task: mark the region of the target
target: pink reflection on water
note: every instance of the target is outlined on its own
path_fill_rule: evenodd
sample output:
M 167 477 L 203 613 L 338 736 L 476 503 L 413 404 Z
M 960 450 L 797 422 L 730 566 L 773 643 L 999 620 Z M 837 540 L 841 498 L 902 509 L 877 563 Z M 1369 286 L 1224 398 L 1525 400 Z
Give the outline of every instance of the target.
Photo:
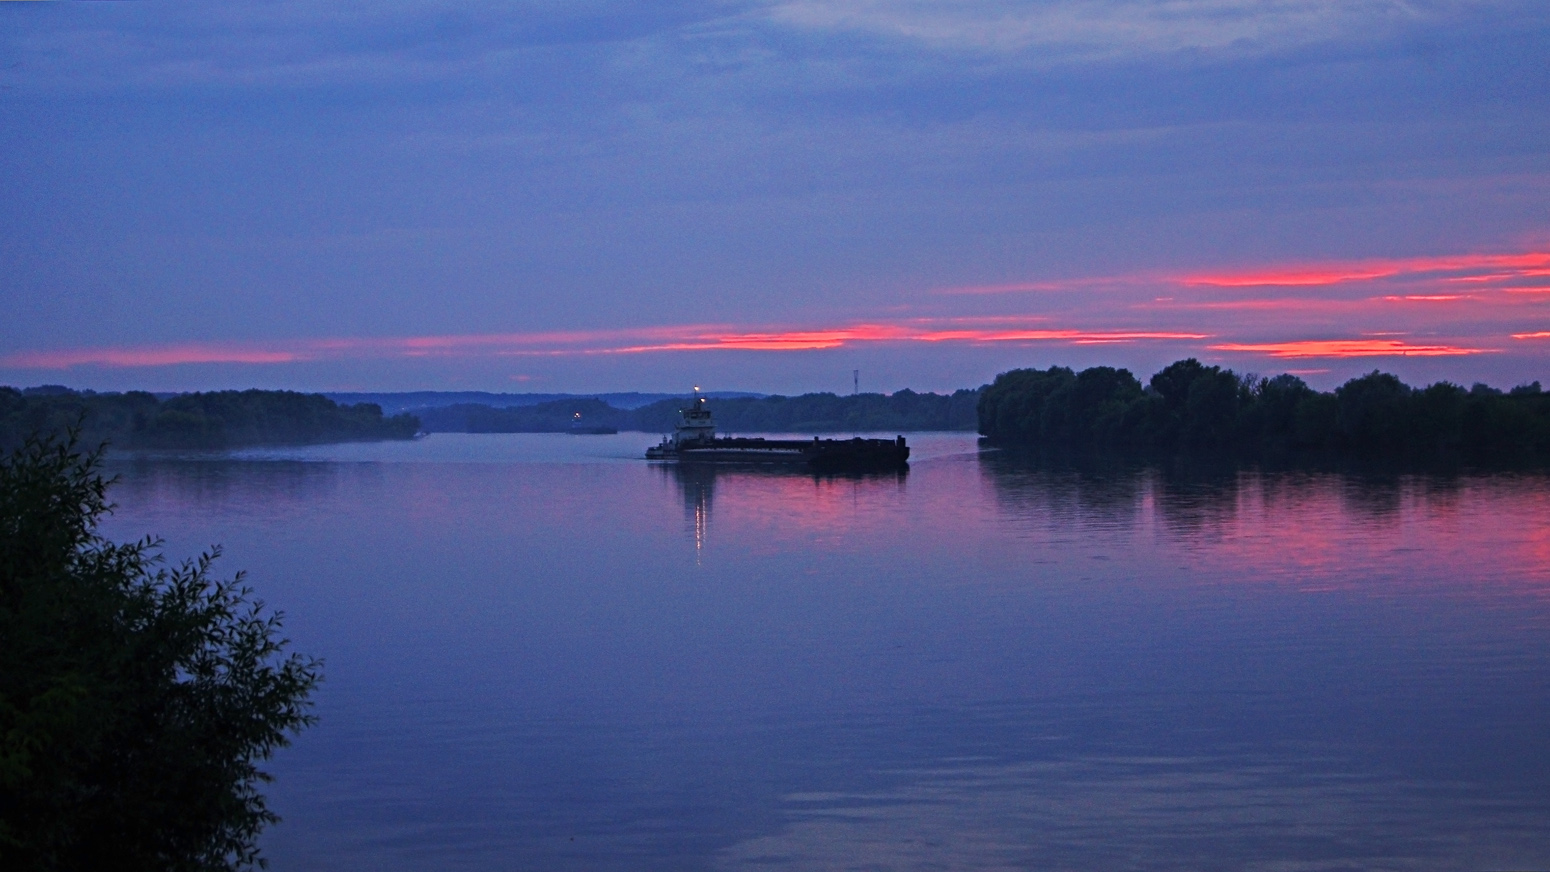
M 1150 470 L 1085 474 L 987 464 L 983 472 L 1002 512 L 1036 540 L 1049 544 L 1088 537 L 1103 529 L 1112 539 L 1112 557 L 1143 578 L 1166 566 L 1178 566 L 1181 583 L 1286 588 L 1308 592 L 1346 590 L 1376 595 L 1523 596 L 1550 599 L 1550 482 L 1544 475 L 1410 476 L 1382 479 L 1327 473 L 1266 473 L 1247 471 L 1197 481 Z

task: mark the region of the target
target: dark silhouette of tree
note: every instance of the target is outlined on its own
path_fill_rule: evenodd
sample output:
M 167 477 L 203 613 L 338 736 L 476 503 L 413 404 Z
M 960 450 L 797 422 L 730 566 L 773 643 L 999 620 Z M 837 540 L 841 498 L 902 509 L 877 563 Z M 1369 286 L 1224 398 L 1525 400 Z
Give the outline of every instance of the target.
M 978 410 L 981 433 L 988 435 L 992 433 L 1009 442 L 1046 443 L 1053 441 L 1052 427 L 1047 430 L 1045 410 L 1051 399 L 1060 389 L 1075 381 L 1075 374 L 1070 368 L 1051 366 L 1048 370 L 1020 369 L 1000 374 L 991 385 L 982 390 Z
M 1335 390 L 1337 405 L 1336 425 L 1341 439 L 1345 444 L 1379 452 L 1391 452 L 1402 448 L 1412 427 L 1411 389 L 1394 376 L 1375 371 L 1367 375 L 1350 380 Z
M 279 613 L 267 612 L 238 575 L 229 581 L 211 578 L 215 551 L 177 565 L 164 565 L 156 539 L 114 544 L 95 533 L 109 485 L 97 469 L 98 455 L 78 453 L 75 440 L 32 439 L 0 462 L 0 867 L 9 870 L 221 870 L 251 867 L 257 860 L 256 837 L 275 818 L 257 788 L 269 778 L 257 765 L 311 720 L 307 698 L 319 679 L 319 663 L 284 651 Z
M 1127 409 L 1144 395 L 1141 385 L 1128 370 L 1109 367 L 1092 367 L 1066 379 L 1045 399 L 1043 415 L 1045 437 L 1066 444 L 1111 443 L 1122 441 Z

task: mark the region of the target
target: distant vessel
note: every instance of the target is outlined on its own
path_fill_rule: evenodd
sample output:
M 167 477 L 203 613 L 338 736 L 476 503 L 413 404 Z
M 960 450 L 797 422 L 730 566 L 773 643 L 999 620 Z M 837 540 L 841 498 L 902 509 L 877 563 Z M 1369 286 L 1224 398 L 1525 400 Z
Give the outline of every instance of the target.
M 663 437 L 661 443 L 646 450 L 646 459 L 684 463 L 774 464 L 801 466 L 817 471 L 864 471 L 895 470 L 907 468 L 909 449 L 902 434 L 894 439 L 835 439 L 789 440 L 737 437 L 717 437 L 711 413 L 696 387 L 692 405 L 680 410 L 680 418 L 672 435 Z
M 596 425 L 584 423 L 580 412 L 575 412 L 568 432 L 578 435 L 606 435 L 618 433 L 617 428 L 605 425 Z

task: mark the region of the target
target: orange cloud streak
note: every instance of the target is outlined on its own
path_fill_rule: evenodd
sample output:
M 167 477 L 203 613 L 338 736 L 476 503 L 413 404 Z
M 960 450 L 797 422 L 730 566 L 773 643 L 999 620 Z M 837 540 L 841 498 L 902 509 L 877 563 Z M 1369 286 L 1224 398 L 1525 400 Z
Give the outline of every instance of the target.
M 1502 281 L 1524 277 L 1537 277 L 1550 276 L 1550 269 L 1523 269 L 1512 272 L 1502 273 L 1492 273 L 1483 275 L 1450 277 L 1444 280 L 1450 282 L 1461 282 L 1470 283 Z
M 1469 355 L 1486 353 L 1492 350 L 1445 345 L 1415 345 L 1397 340 L 1362 339 L 1358 340 L 1307 340 L 1272 343 L 1227 343 L 1208 346 L 1211 351 L 1242 352 L 1264 354 L 1279 358 L 1342 358 L 1392 356 L 1417 356 L 1424 357 Z
M 1512 338 L 1520 340 L 1533 339 L 1550 339 L 1550 331 L 1539 331 L 1535 332 L 1512 334 Z
M 1215 275 L 1193 275 L 1178 277 L 1177 282 L 1189 286 L 1236 287 L 1277 286 L 1318 286 L 1389 277 L 1400 273 L 1398 269 L 1379 267 L 1380 268 L 1289 271 Z

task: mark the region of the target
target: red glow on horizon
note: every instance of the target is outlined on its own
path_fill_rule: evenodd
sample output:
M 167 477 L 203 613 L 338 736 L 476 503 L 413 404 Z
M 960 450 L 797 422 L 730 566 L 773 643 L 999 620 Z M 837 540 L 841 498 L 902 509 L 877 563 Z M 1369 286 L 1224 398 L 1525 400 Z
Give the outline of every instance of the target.
M 837 330 L 745 333 L 708 331 L 670 342 L 600 347 L 567 352 L 534 352 L 543 353 L 627 354 L 670 351 L 737 350 L 783 351 L 838 348 L 857 343 L 956 343 L 1059 342 L 1078 344 L 1170 340 L 1196 340 L 1209 338 L 1209 334 L 1169 331 L 1089 331 L 1070 329 L 952 329 L 930 326 L 937 321 L 911 324 L 864 324 Z
M 654 353 L 723 350 L 752 351 L 807 351 L 880 343 L 1124 343 L 1140 341 L 1190 341 L 1209 338 L 1209 334 L 1189 331 L 1091 330 L 1005 326 L 1043 319 L 993 317 L 982 319 L 919 319 L 898 323 L 868 323 L 827 330 L 746 331 L 724 326 L 689 325 L 617 330 L 451 335 L 380 338 L 331 338 L 277 342 L 272 349 L 214 343 L 143 347 L 21 352 L 0 357 L 0 365 L 20 369 L 69 369 L 77 366 L 150 367 L 196 363 L 269 364 L 348 358 L 451 358 L 473 356 L 557 356 Z
M 127 347 L 45 349 L 0 353 L 0 367 L 15 370 L 66 370 L 78 367 L 128 368 L 210 364 L 269 365 L 354 360 L 481 360 L 664 354 L 710 351 L 810 352 L 869 346 L 890 347 L 1028 345 L 1071 347 L 1126 343 L 1166 343 L 1185 353 L 1230 352 L 1281 358 L 1435 357 L 1474 355 L 1506 350 L 1508 336 L 1520 340 L 1547 339 L 1543 307 L 1550 289 L 1541 277 L 1550 275 L 1550 250 L 1510 254 L 1482 254 L 1271 265 L 1262 269 L 1174 275 L 1159 273 L 941 288 L 935 294 L 995 294 L 1025 291 L 1064 291 L 1030 299 L 1019 314 L 961 314 L 986 307 L 987 300 L 937 300 L 930 306 L 911 301 L 870 320 L 783 324 L 694 323 L 617 328 L 372 337 L 326 337 L 250 342 L 187 342 Z M 1536 355 L 1540 347 L 1516 345 L 1515 355 Z M 1308 340 L 1296 337 L 1333 335 L 1359 338 Z

